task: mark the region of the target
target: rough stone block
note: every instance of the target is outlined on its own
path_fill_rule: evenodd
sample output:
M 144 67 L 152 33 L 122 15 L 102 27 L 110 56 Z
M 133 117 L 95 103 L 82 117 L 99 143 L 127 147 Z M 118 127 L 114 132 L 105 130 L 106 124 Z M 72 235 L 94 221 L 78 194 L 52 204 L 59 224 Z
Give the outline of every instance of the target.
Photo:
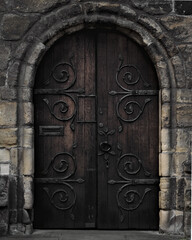
M 189 211 L 190 212 L 185 212 L 184 215 L 184 231 L 186 236 L 190 237 L 191 235 L 191 212 Z
M 170 149 L 170 130 L 166 128 L 163 128 L 161 131 L 161 145 L 162 151 L 169 151 Z
M 6 78 L 6 72 L 2 70 L 0 73 L 0 87 L 3 86 L 5 86 Z
M 17 142 L 17 128 L 9 128 L 5 129 L 0 129 L 0 144 L 2 147 L 11 146 L 16 146 Z
M 164 16 L 161 18 L 161 22 L 163 25 L 172 35 L 177 41 L 186 42 L 192 42 L 192 18 L 183 16 L 175 15 L 166 15 L 168 16 Z
M 4 1 L 1 1 L 0 4 L 0 12 L 2 12 L 6 11 L 6 5 Z
M 33 132 L 34 134 L 33 128 L 24 128 L 23 135 L 23 147 L 28 148 L 33 148 Z
M 182 44 L 178 46 L 182 55 L 182 57 L 184 61 L 185 66 L 186 80 L 186 87 L 188 88 L 192 88 L 192 80 L 191 82 L 192 77 L 192 73 L 191 69 L 192 63 L 192 53 L 191 55 L 192 49 L 192 45 L 190 44 Z
M 33 119 L 34 121 L 33 116 L 34 116 L 33 113 L 33 104 L 30 102 L 25 102 L 27 103 L 23 103 L 23 109 L 24 123 L 25 125 L 29 125 L 33 124 Z
M 171 12 L 172 8 L 172 1 L 170 0 L 160 0 L 162 1 L 156 0 L 148 0 L 144 1 L 138 0 L 131 0 L 132 5 L 137 8 L 145 11 L 150 14 L 156 14 L 158 15 L 167 13 Z
M 35 150 L 26 148 L 24 149 L 23 150 L 23 174 L 26 175 L 33 175 L 34 173 L 34 151 Z
M 181 211 L 174 210 L 170 211 L 160 210 L 160 231 L 167 233 L 181 234 L 183 231 L 183 212 Z
M 18 178 L 16 177 L 11 176 L 9 179 L 9 209 L 13 210 L 14 212 L 17 209 L 18 205 L 18 198 L 21 197 L 17 195 L 18 193 Z
M 0 164 L 0 175 L 3 175 L 1 176 L 5 175 L 9 175 L 9 171 L 10 165 L 5 163 L 4 164 Z
M 0 149 L 0 163 L 5 162 L 9 162 L 10 160 L 10 151 L 7 149 Z
M 35 68 L 32 66 L 28 64 L 22 64 L 20 70 L 20 78 L 21 86 L 26 87 L 33 87 L 34 80 Z
M 192 89 L 178 89 L 177 92 L 177 102 L 180 103 L 192 103 Z
M 28 102 L 32 102 L 33 91 L 32 88 L 22 88 L 22 100 Z
M 165 88 L 163 88 L 162 91 L 162 103 L 166 103 L 170 102 L 170 90 Z
M 185 183 L 183 178 L 177 178 L 176 181 L 176 209 L 182 211 L 184 208 L 184 189 Z
M 175 206 L 175 194 L 176 184 L 176 180 L 177 179 L 173 178 L 164 177 L 160 179 L 160 190 L 161 188 L 160 195 L 160 199 L 159 204 L 160 202 L 160 208 L 166 210 L 173 209 Z
M 162 106 L 161 117 L 162 125 L 163 129 L 165 127 L 170 127 L 170 104 L 166 103 L 167 104 L 163 104 Z
M 36 64 L 39 57 L 41 53 L 45 50 L 46 46 L 42 43 L 41 42 L 37 44 L 36 43 L 34 48 L 33 46 L 31 51 L 28 51 L 28 56 L 27 54 L 25 58 L 26 60 L 29 64 Z
M 159 168 L 159 175 L 165 177 L 170 176 L 171 174 L 171 156 L 173 155 L 168 152 L 163 152 L 159 155 L 160 157 L 159 163 L 160 161 Z
M 2 45 L 0 45 L 0 70 L 2 70 L 6 69 L 8 65 L 8 61 L 10 57 L 11 50 L 10 47 Z
M 24 177 L 24 209 L 32 209 L 33 207 L 33 182 L 32 177 Z
M 135 11 L 128 6 L 120 5 L 120 15 L 128 17 L 128 16 L 132 18 L 135 18 L 137 15 Z
M 0 89 L 1 95 L 1 99 L 4 100 L 16 100 L 17 98 L 17 89 L 13 88 L 10 88 L 6 86 L 7 87 L 4 87 Z
M 176 112 L 177 116 L 176 115 L 177 126 L 182 127 L 192 127 L 192 104 L 177 104 Z
M 23 12 L 39 12 L 41 13 L 50 10 L 50 9 L 55 7 L 58 3 L 66 4 L 70 2 L 70 0 L 48 0 L 50 1 L 44 0 L 40 0 L 42 1 L 36 0 L 15 0 L 15 8 L 20 11 Z
M 185 189 L 184 194 L 184 199 L 185 211 L 190 211 L 191 209 L 191 189 Z
M 1 108 L 0 115 L 0 125 L 3 126 L 1 125 L 7 126 L 11 126 L 16 125 L 17 115 L 16 117 L 17 111 L 17 106 L 16 102 L 1 102 L 0 105 L 0 110 Z
M 8 231 L 8 224 L 4 223 L 0 223 L 0 236 L 6 235 Z
M 173 174 L 176 176 L 182 176 L 184 173 L 184 168 L 183 164 L 187 159 L 188 161 L 188 153 L 178 152 L 180 153 L 176 153 L 174 154 L 173 169 Z
M 169 88 L 170 86 L 170 78 L 168 72 L 169 72 L 168 70 L 167 63 L 163 61 L 160 61 L 156 63 L 157 69 L 158 67 L 158 73 L 157 71 L 158 77 L 160 80 L 160 84 L 162 88 Z
M 19 223 L 20 224 L 10 224 L 9 229 L 9 234 L 12 235 L 23 235 L 25 232 L 25 226 L 23 224 Z
M 12 61 L 14 62 L 10 63 L 7 76 L 7 80 L 9 87 L 12 87 L 17 86 L 18 82 L 17 82 L 19 70 L 20 70 L 20 61 L 16 60 L 17 61 Z
M 29 217 L 29 212 L 27 210 L 23 209 L 23 215 L 22 213 L 23 217 L 22 215 L 22 220 L 24 224 L 30 224 L 31 222 L 30 215 Z
M 149 32 L 151 32 L 157 36 L 158 36 L 162 33 L 162 29 L 161 29 L 160 25 L 157 24 L 154 20 L 150 18 L 146 15 L 140 15 L 138 19 L 138 21 L 148 29 L 151 31 Z
M 30 26 L 31 20 L 29 20 L 29 17 L 22 16 L 14 14 L 5 14 L 2 19 L 1 26 L 1 34 L 4 40 L 17 40 L 21 38 Z
M 18 171 L 18 150 L 17 148 L 13 148 L 10 150 L 11 156 L 10 171 L 11 175 L 17 175 Z
M 175 56 L 171 58 L 171 59 L 173 66 L 175 74 L 176 82 L 177 86 L 180 87 L 185 87 L 186 83 L 185 77 L 184 68 L 182 60 L 179 56 Z
M 9 181 L 8 176 L 0 176 L 0 207 L 4 207 L 8 205 L 8 193 Z
M 186 129 L 177 129 L 176 134 L 176 151 L 179 152 L 188 152 L 188 151 L 190 144 L 190 138 L 189 140 L 188 130 Z

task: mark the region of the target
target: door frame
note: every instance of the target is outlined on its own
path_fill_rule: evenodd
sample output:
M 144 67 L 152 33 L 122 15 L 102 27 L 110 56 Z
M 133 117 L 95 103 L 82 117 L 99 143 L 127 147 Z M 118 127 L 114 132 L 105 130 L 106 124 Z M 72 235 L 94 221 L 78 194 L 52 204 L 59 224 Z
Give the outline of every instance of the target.
M 97 13 L 90 15 L 83 15 L 79 14 L 79 19 L 71 17 L 69 12 L 68 20 L 63 22 L 54 19 L 54 14 L 50 13 L 52 19 L 52 23 L 49 29 L 43 27 L 43 21 L 38 21 L 26 36 L 27 41 L 25 46 L 20 46 L 21 61 L 17 62 L 17 66 L 20 70 L 17 74 L 18 82 L 18 138 L 19 175 L 23 177 L 21 178 L 17 192 L 18 197 L 22 188 L 23 201 L 18 202 L 17 209 L 22 209 L 28 213 L 32 212 L 33 206 L 33 185 L 34 163 L 34 151 L 33 104 L 33 87 L 35 78 L 35 74 L 37 66 L 47 49 L 58 39 L 63 35 L 78 31 L 87 28 L 111 28 L 123 33 L 135 41 L 141 46 L 144 47 L 155 66 L 159 82 L 160 93 L 159 104 L 159 170 L 160 182 L 163 183 L 164 177 L 169 176 L 169 164 L 171 160 L 171 156 L 173 152 L 171 144 L 171 130 L 170 115 L 175 110 L 171 108 L 171 102 L 174 98 L 174 94 L 169 94 L 173 91 L 170 89 L 175 87 L 175 79 L 172 66 L 167 60 L 170 54 L 166 48 L 157 37 L 152 35 L 153 31 L 146 28 L 146 24 L 138 24 L 127 14 L 126 18 L 118 16 L 114 24 L 114 18 L 110 16 L 107 13 L 103 12 L 98 15 Z M 168 221 L 170 217 L 168 213 L 166 216 L 162 203 L 164 200 L 160 193 L 160 229 L 163 222 Z M 38 39 L 33 36 L 35 29 L 38 29 Z M 19 210 L 18 212 L 18 223 L 22 222 L 21 215 L 19 218 Z M 164 186 L 160 184 L 162 193 Z M 167 201 L 169 198 L 169 192 L 167 195 Z M 32 218 L 32 214 L 29 214 L 29 218 Z M 162 162 L 167 165 L 162 166 Z

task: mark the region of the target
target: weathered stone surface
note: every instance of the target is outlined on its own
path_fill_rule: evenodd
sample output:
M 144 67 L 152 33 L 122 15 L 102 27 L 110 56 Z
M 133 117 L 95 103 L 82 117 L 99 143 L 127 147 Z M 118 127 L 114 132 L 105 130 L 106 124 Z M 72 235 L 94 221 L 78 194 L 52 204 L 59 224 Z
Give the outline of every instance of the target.
M 192 42 L 192 18 L 187 18 L 182 16 L 176 15 L 168 15 L 161 18 L 161 22 L 166 29 L 172 33 L 172 34 L 176 40 L 181 41 L 188 42 Z
M 18 149 L 16 148 L 12 148 L 11 151 L 11 156 L 10 171 L 11 175 L 17 175 L 18 169 Z
M 8 75 L 7 80 L 8 86 L 11 87 L 17 86 L 18 82 L 17 81 L 20 65 L 20 61 L 16 60 L 17 61 L 13 61 L 12 64 L 11 62 L 8 70 Z
M 176 134 L 176 151 L 179 152 L 188 152 L 190 141 L 188 131 L 187 129 L 177 129 Z
M 1 34 L 3 39 L 8 40 L 17 40 L 21 38 L 27 30 L 29 27 L 31 23 L 31 21 L 29 17 L 22 16 L 14 14 L 5 14 L 2 19 L 1 26 Z
M 23 103 L 23 110 L 24 124 L 29 125 L 33 123 L 33 106 L 31 102 L 25 102 L 27 103 Z
M 35 44 L 35 47 L 31 47 L 31 51 L 28 51 L 28 53 L 25 58 L 28 63 L 31 64 L 36 64 L 38 59 L 40 55 L 45 49 L 46 48 L 44 44 L 40 42 L 41 43 Z
M 0 125 L 3 126 L 1 125 L 8 126 L 12 126 L 16 125 L 17 115 L 16 116 L 17 112 L 17 106 L 16 102 L 1 102 L 0 105 Z
M 8 187 L 9 183 L 8 176 L 0 176 L 0 207 L 4 207 L 8 205 Z
M 3 175 L 1 176 L 5 175 L 9 175 L 9 170 L 10 164 L 6 163 L 2 163 L 1 165 L 0 163 L 0 175 Z
M 30 224 L 31 222 L 31 220 L 29 214 L 27 210 L 23 209 L 22 223 L 23 222 L 25 224 Z
M 33 175 L 34 173 L 34 150 L 29 148 L 25 148 L 24 150 L 23 148 L 23 174 L 26 175 Z
M 192 13 L 192 2 L 190 0 L 186 1 L 186 0 L 185 1 L 181 0 L 183 1 L 176 0 L 175 3 L 175 11 L 177 14 L 184 15 L 191 15 Z
M 184 215 L 184 231 L 186 236 L 191 236 L 191 212 L 189 211 L 190 212 L 185 212 Z
M 49 10 L 54 7 L 59 3 L 66 4 L 70 2 L 70 0 L 48 0 L 50 1 L 42 0 L 15 0 L 15 9 L 20 11 L 23 12 L 44 12 Z
M 7 149 L 0 149 L 0 163 L 5 162 L 9 162 L 10 160 L 10 151 Z
M 1 71 L 0 74 L 0 87 L 3 86 L 5 86 L 6 78 L 6 72 L 5 71 Z
M 33 207 L 33 182 L 32 177 L 24 177 L 24 209 L 32 209 Z
M 159 165 L 159 175 L 165 177 L 170 176 L 171 174 L 172 169 L 171 168 L 171 154 L 168 152 L 163 152 L 160 154 Z
M 184 199 L 185 211 L 190 211 L 191 209 L 191 189 L 186 189 L 184 193 Z
M 172 8 L 172 1 L 170 0 L 160 0 L 162 1 L 156 0 L 148 0 L 144 1 L 138 0 L 131 0 L 133 6 L 135 7 L 143 10 L 150 14 L 156 14 L 158 15 L 167 13 L 171 12 Z
M 120 15 L 122 15 L 128 17 L 128 16 L 134 18 L 137 16 L 136 12 L 128 6 L 120 5 Z
M 0 236 L 5 235 L 7 234 L 8 228 L 8 210 L 7 208 L 4 208 L 0 209 Z
M 28 148 L 32 148 L 33 146 L 33 133 L 34 133 L 32 128 L 24 128 L 23 137 L 23 147 Z
M 170 89 L 164 88 L 162 90 L 162 103 L 166 103 L 170 102 Z
M 173 66 L 175 74 L 176 82 L 176 83 L 178 87 L 185 87 L 186 83 L 184 69 L 183 63 L 180 57 L 179 56 L 175 56 L 171 59 Z
M 1 0 L 0 3 L 0 12 L 2 12 L 6 11 L 6 5 L 4 1 L 5 0 Z
M 162 231 L 166 233 L 170 233 L 181 234 L 179 233 L 183 232 L 183 213 L 182 211 L 172 210 L 170 211 L 160 210 L 160 231 Z
M 0 144 L 2 147 L 7 146 L 15 146 L 17 143 L 17 128 L 9 128 L 5 129 L 0 129 Z
M 160 195 L 159 204 L 161 209 L 168 210 L 173 209 L 175 207 L 175 203 L 176 185 L 176 180 L 177 179 L 173 178 L 164 177 L 160 179 L 160 190 L 161 188 Z
M 177 113 L 176 119 L 177 121 L 177 125 L 180 127 L 192 127 L 192 104 L 185 104 L 187 105 L 182 104 L 178 104 L 177 107 L 176 111 Z
M 18 178 L 16 177 L 11 176 L 9 179 L 9 209 L 10 209 L 14 211 L 17 209 L 18 204 L 18 200 L 19 196 L 17 196 L 18 186 Z M 14 212 L 12 218 L 13 217 L 14 219 Z
M 192 63 L 192 53 L 191 55 L 192 49 L 192 44 L 182 44 L 178 46 L 180 47 L 179 48 L 181 52 L 184 62 L 185 66 L 186 78 L 186 87 L 188 88 L 192 88 L 192 73 L 191 69 Z
M 168 128 L 165 128 L 161 129 L 161 143 L 162 151 L 169 151 L 170 149 L 170 130 Z
M 167 67 L 167 63 L 163 61 L 160 61 L 156 63 L 156 65 L 158 69 L 157 73 L 158 77 L 158 78 L 160 81 L 160 87 L 163 88 L 169 88 L 170 86 L 170 78 L 168 74 L 168 72 L 169 72 Z
M 149 32 L 151 32 L 157 36 L 159 36 L 162 32 L 162 30 L 158 23 L 156 22 L 152 19 L 150 18 L 146 15 L 140 15 L 138 19 L 138 21 L 148 29 L 151 31 Z
M 7 87 L 4 87 L 0 88 L 1 98 L 3 100 L 13 100 L 17 99 L 17 89 L 13 88 L 10 88 L 6 86 Z
M 179 210 L 183 210 L 184 208 L 184 187 L 185 185 L 184 178 L 177 178 L 176 181 L 176 209 Z
M 173 169 L 173 174 L 176 176 L 182 176 L 184 172 L 184 168 L 183 164 L 185 160 L 186 161 L 188 158 L 188 153 L 182 152 L 178 152 L 180 153 L 176 153 L 174 154 Z
M 161 121 L 162 119 L 162 127 L 170 127 L 170 104 L 166 103 L 167 104 L 163 104 L 162 106 L 161 117 L 162 115 Z
M 8 59 L 9 61 L 11 51 L 10 47 L 6 46 L 2 44 L 0 44 L 0 70 L 2 70 L 6 69 L 8 64 Z
M 28 102 L 32 102 L 33 91 L 32 88 L 22 88 L 22 100 Z
M 177 102 L 180 103 L 192 103 L 192 89 L 178 89 L 177 92 Z
M 25 229 L 26 230 L 24 225 L 20 223 L 16 224 L 10 224 L 9 227 L 9 234 L 14 235 L 23 235 L 25 233 Z

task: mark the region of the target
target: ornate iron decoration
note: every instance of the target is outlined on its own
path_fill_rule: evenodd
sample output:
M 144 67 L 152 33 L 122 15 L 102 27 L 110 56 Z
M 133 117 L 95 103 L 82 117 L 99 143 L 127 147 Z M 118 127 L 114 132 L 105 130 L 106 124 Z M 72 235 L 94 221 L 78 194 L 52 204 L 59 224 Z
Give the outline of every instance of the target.
M 160 181 L 157 179 L 130 179 L 129 176 L 132 175 L 136 175 L 143 169 L 144 174 L 146 177 L 150 177 L 151 173 L 146 170 L 140 158 L 134 154 L 130 153 L 124 154 L 122 156 L 122 149 L 119 143 L 118 142 L 118 147 L 119 155 L 117 163 L 117 172 L 119 176 L 122 180 L 114 180 L 112 179 L 108 181 L 108 184 L 112 185 L 117 184 L 122 184 L 123 186 L 118 189 L 116 196 L 117 203 L 120 213 L 120 219 L 122 223 L 125 217 L 124 216 L 123 210 L 128 211 L 132 211 L 137 209 L 142 203 L 147 193 L 148 193 L 153 189 L 149 188 L 145 188 L 143 193 L 138 192 L 138 190 L 134 189 L 134 186 L 139 185 L 150 185 L 158 183 Z
M 72 120 L 70 126 L 72 131 L 73 130 L 74 132 L 74 125 L 73 123 L 77 113 L 76 107 L 76 103 L 73 97 L 67 94 L 64 94 L 66 100 L 61 100 L 57 101 L 51 105 L 48 99 L 46 98 L 43 99 L 43 100 L 46 104 L 50 112 L 57 120 L 61 121 L 65 121 Z
M 75 84 L 77 79 L 77 75 L 76 70 L 72 61 L 72 57 L 71 57 L 69 62 L 62 62 L 57 64 L 52 70 L 49 79 L 44 81 L 44 85 L 49 85 L 51 80 L 53 80 L 60 85 L 58 89 L 35 89 L 34 92 L 36 94 L 56 95 L 60 94 L 62 95 L 64 99 L 56 101 L 57 102 L 51 103 L 50 102 L 49 97 L 44 98 L 42 99 L 47 106 L 50 112 L 53 117 L 60 121 L 71 121 L 71 125 L 70 126 L 72 131 L 74 131 L 75 130 L 74 121 L 76 117 L 77 113 L 77 104 L 74 97 L 70 94 L 75 93 L 82 94 L 86 91 L 83 89 L 71 89 Z
M 131 123 L 136 121 L 143 113 L 146 106 L 151 100 L 149 97 L 145 99 L 144 103 L 142 104 L 137 101 L 133 100 L 130 100 L 130 96 L 148 96 L 157 95 L 159 91 L 153 90 L 131 90 L 127 88 L 134 85 L 135 85 L 142 81 L 144 86 L 144 87 L 148 87 L 151 85 L 145 81 L 142 76 L 141 73 L 137 67 L 133 65 L 123 65 L 123 59 L 120 55 L 119 61 L 120 59 L 120 63 L 118 69 L 116 73 L 116 82 L 119 87 L 123 90 L 123 92 L 111 91 L 108 93 L 112 96 L 119 95 L 123 95 L 125 96 L 121 97 L 116 106 L 116 111 L 118 119 L 120 124 L 119 128 L 119 132 L 123 132 L 123 126 L 122 122 L 124 122 Z
M 99 144 L 99 149 L 98 156 L 103 156 L 104 162 L 105 160 L 106 167 L 108 170 L 109 166 L 109 157 L 110 155 L 115 156 L 116 154 L 112 149 L 112 145 L 109 143 L 108 138 L 110 136 L 114 135 L 116 131 L 114 130 L 116 129 L 109 130 L 108 127 L 104 127 L 104 125 L 103 123 L 99 123 L 99 128 L 101 129 L 98 129 L 98 133 L 99 135 L 104 137 L 105 139 L 101 142 Z
M 49 198 L 51 204 L 56 208 L 63 211 L 67 210 L 71 210 L 70 215 L 72 220 L 76 219 L 75 218 L 73 212 L 73 208 L 76 202 L 76 194 L 73 187 L 72 187 L 71 183 L 76 183 L 80 184 L 84 183 L 85 180 L 81 178 L 75 179 L 71 179 L 71 178 L 75 173 L 77 168 L 75 159 L 74 155 L 67 152 L 61 152 L 63 153 L 58 153 L 52 160 L 49 165 L 42 173 L 45 176 L 52 171 L 56 173 L 57 174 L 61 174 L 62 177 L 56 178 L 36 178 L 35 180 L 40 183 L 56 184 L 60 184 L 61 188 L 55 190 L 55 191 L 51 192 L 51 191 L 48 187 L 44 187 L 43 190 L 45 191 Z M 73 143 L 73 149 L 77 148 L 77 144 Z

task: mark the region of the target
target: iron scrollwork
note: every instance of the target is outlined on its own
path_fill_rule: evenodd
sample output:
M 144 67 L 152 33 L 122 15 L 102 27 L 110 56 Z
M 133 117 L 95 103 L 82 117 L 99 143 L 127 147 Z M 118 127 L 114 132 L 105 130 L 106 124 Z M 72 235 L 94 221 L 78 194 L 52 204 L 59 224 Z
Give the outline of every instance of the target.
M 105 140 L 101 142 L 100 141 L 99 148 L 98 156 L 103 156 L 103 157 L 105 161 L 106 167 L 108 170 L 109 166 L 109 157 L 110 155 L 115 156 L 116 154 L 112 149 L 112 145 L 110 144 L 108 140 L 108 136 L 110 136 L 114 135 L 116 131 L 114 130 L 116 129 L 109 130 L 108 127 L 104 127 L 104 125 L 103 123 L 99 123 L 99 127 L 100 129 L 98 130 L 98 134 L 101 136 L 105 137 Z
M 50 78 L 44 82 L 45 85 L 49 85 L 50 81 L 50 79 L 54 79 L 56 83 L 64 85 L 63 86 L 62 88 L 66 90 L 70 88 L 75 84 L 77 77 L 76 71 L 74 65 L 72 61 L 73 57 L 73 55 L 70 59 L 70 62 L 63 62 L 59 63 L 55 66 L 54 67 L 51 72 Z
M 50 199 L 50 203 L 56 208 L 63 211 L 70 210 L 71 210 L 70 215 L 72 220 L 74 220 L 73 208 L 76 202 L 76 194 L 74 189 L 71 184 L 72 183 L 76 183 L 80 184 L 84 183 L 85 180 L 81 178 L 75 179 L 71 179 L 71 177 L 75 174 L 77 166 L 76 165 L 75 157 L 71 154 L 67 152 L 64 152 L 57 154 L 52 160 L 49 165 L 42 173 L 42 175 L 47 175 L 51 170 L 63 177 L 55 178 L 38 178 L 35 180 L 41 183 L 55 184 L 60 185 L 60 188 L 53 191 L 51 191 L 48 187 L 44 187 L 43 189 L 46 193 Z M 78 146 L 75 142 L 73 145 L 73 149 L 74 149 Z
M 142 194 L 136 189 L 133 187 L 137 185 L 157 184 L 160 181 L 157 179 L 143 179 L 129 178 L 130 175 L 137 175 L 143 168 L 144 175 L 147 177 L 151 176 L 151 173 L 147 171 L 143 165 L 142 161 L 137 155 L 130 153 L 122 154 L 122 149 L 120 144 L 118 142 L 118 147 L 119 155 L 117 163 L 117 172 L 119 176 L 122 180 L 114 180 L 112 179 L 107 182 L 111 185 L 118 184 L 124 185 L 118 189 L 116 196 L 117 203 L 120 213 L 120 219 L 122 223 L 125 217 L 124 216 L 123 210 L 128 211 L 132 211 L 137 209 L 142 203 L 147 193 L 148 193 L 153 189 L 149 188 L 145 188 Z
M 136 66 L 132 65 L 123 65 L 123 59 L 124 58 L 120 57 L 120 63 L 118 69 L 116 73 L 116 81 L 117 85 L 124 91 L 119 92 L 115 91 L 111 91 L 108 93 L 112 96 L 119 95 L 125 95 L 117 102 L 116 109 L 116 113 L 119 120 L 120 125 L 119 128 L 119 132 L 123 132 L 123 126 L 122 122 L 132 123 L 136 121 L 143 113 L 146 105 L 150 102 L 151 102 L 151 98 L 146 98 L 143 104 L 135 100 L 130 99 L 131 96 L 148 96 L 157 95 L 157 91 L 155 90 L 132 90 L 128 89 L 128 87 L 133 86 L 137 84 L 141 81 L 142 81 L 145 87 L 149 87 L 151 85 L 145 81 L 142 76 L 140 71 Z
M 43 100 L 46 104 L 50 112 L 57 120 L 61 121 L 65 121 L 72 120 L 70 126 L 73 131 L 74 131 L 74 125 L 73 123 L 77 113 L 76 104 L 76 103 L 73 97 L 67 94 L 64 94 L 65 98 L 65 100 L 61 100 L 57 101 L 51 105 L 48 99 L 46 98 L 43 99 Z

